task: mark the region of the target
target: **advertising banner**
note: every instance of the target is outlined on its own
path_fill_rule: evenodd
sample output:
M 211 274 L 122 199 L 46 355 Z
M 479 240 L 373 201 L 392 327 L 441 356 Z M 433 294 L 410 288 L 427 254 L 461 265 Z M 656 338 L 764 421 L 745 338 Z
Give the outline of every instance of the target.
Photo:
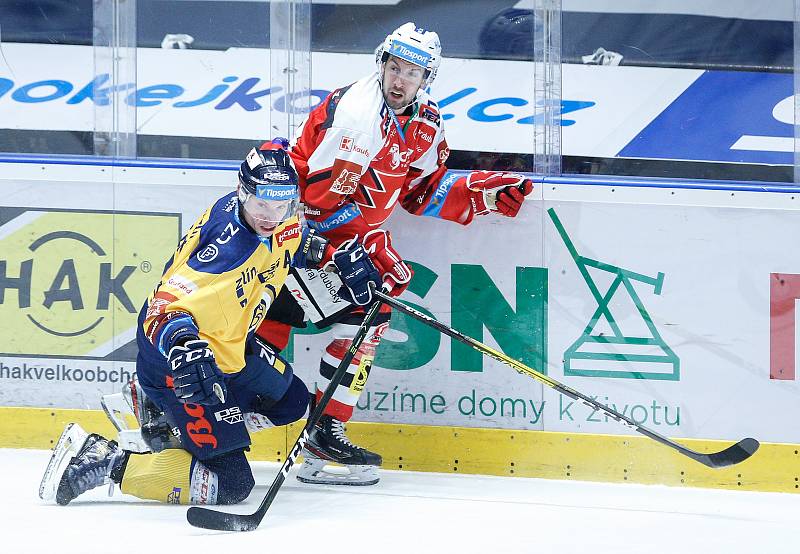
M 0 305 L 4 331 L 0 336 L 0 403 L 7 405 L 53 405 L 66 400 L 72 406 L 97 405 L 96 395 L 85 398 L 81 391 L 92 391 L 95 384 L 104 390 L 118 389 L 130 376 L 137 352 L 131 343 L 135 335 L 136 317 L 143 301 L 158 281 L 163 265 L 180 235 L 181 214 L 83 209 L 38 208 L 3 206 L 0 210 Z
M 669 436 L 737 438 L 749 434 L 768 441 L 793 442 L 800 438 L 795 421 L 800 415 L 797 399 L 794 299 L 800 298 L 800 266 L 786 254 L 797 250 L 792 239 L 800 229 L 795 211 L 548 201 L 528 208 L 522 220 L 482 221 L 468 229 L 453 229 L 404 215 L 393 218 L 392 232 L 399 234 L 401 251 L 417 263 L 415 279 L 405 298 L 443 321 L 660 432 Z M 375 365 L 387 370 L 374 370 L 356 416 L 363 420 L 610 433 L 627 432 L 618 423 L 531 380 L 397 313 Z M 297 335 L 294 348 L 299 372 L 314 364 L 314 354 L 322 344 Z M 409 355 L 397 355 L 405 344 Z M 443 248 L 447 257 L 434 254 Z
M 775 442 L 800 442 L 797 367 L 796 299 L 800 298 L 800 268 L 795 241 L 800 231 L 796 210 L 709 207 L 709 196 L 727 191 L 702 191 L 705 204 L 616 203 L 548 198 L 545 186 L 516 219 L 486 216 L 467 227 L 397 211 L 388 224 L 398 251 L 414 265 L 415 277 L 402 299 L 443 322 L 604 403 L 668 437 L 737 438 L 748 435 Z M 177 204 L 169 187 L 126 183 L 124 210 L 114 211 L 87 198 L 83 210 L 4 205 L 0 211 L 0 308 L 5 330 L 0 357 L 0 404 L 98 408 L 100 394 L 117 390 L 134 368 L 133 328 L 136 315 L 179 236 L 206 206 L 208 197 L 222 196 L 229 188 L 217 187 L 218 194 L 189 195 Z M 365 421 L 620 434 L 629 430 L 402 314 L 394 314 L 354 418 Z M 310 327 L 297 332 L 285 353 L 309 387 L 318 379 L 319 358 L 331 334 Z M 63 186 L 66 196 L 78 194 L 81 182 Z M 16 200 L 23 185 L 4 184 Z
M 138 134 L 262 140 L 269 136 L 268 111 L 284 112 L 300 104 L 300 98 L 287 96 L 279 86 L 270 86 L 269 50 L 231 49 L 224 51 L 139 49 L 137 55 L 137 82 L 111 87 L 109 74 L 93 75 L 93 49 L 88 46 L 23 44 L 5 43 L 0 61 L 0 118 L 3 128 L 88 131 L 94 130 L 95 107 L 108 105 L 113 99 L 135 109 Z M 565 64 L 562 68 L 562 154 L 570 156 L 655 158 L 792 165 L 793 161 L 793 87 L 791 75 L 756 72 Z M 515 61 L 445 58 L 431 92 L 440 107 L 450 147 L 456 150 L 531 153 L 533 125 L 542 112 L 530 102 L 533 89 L 533 63 Z M 314 52 L 311 106 L 320 103 L 332 90 L 346 85 L 376 70 L 372 55 Z

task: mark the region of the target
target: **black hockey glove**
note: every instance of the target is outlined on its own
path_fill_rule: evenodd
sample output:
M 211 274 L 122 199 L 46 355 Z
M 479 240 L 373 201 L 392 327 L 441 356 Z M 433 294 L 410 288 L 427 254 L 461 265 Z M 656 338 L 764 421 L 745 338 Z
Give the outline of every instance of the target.
M 326 259 L 330 260 L 333 249 L 328 239 L 324 237 L 316 231 L 308 227 L 304 227 L 301 237 L 301 243 L 293 258 L 292 263 L 292 267 L 302 268 L 317 269 L 321 267 Z
M 207 405 L 213 405 L 225 402 L 225 397 L 227 393 L 222 373 L 216 363 L 213 352 L 206 341 L 199 339 L 194 339 L 170 348 L 168 359 L 173 379 L 174 392 L 181 403 L 191 403 Z
M 373 296 L 370 282 L 378 288 L 382 285 L 380 275 L 361 244 L 355 238 L 344 243 L 334 252 L 332 260 L 336 267 L 344 285 L 338 291 L 340 298 L 363 307 L 373 302 Z

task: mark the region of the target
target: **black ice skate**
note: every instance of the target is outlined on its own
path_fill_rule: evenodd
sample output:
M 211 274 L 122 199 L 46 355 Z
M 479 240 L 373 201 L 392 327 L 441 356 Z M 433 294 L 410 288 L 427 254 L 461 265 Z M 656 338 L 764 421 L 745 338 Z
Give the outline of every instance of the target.
M 297 476 L 298 480 L 307 483 L 343 485 L 372 485 L 380 481 L 376 469 L 383 463 L 380 455 L 353 444 L 346 436 L 343 422 L 329 415 L 324 415 L 311 431 L 303 453 L 304 461 Z
M 40 498 L 50 501 L 54 499 L 59 505 L 65 505 L 80 495 L 87 491 L 108 483 L 120 483 L 128 455 L 116 443 L 96 434 L 87 434 L 79 425 L 71 423 L 65 429 L 57 443 L 40 485 L 39 494 Z

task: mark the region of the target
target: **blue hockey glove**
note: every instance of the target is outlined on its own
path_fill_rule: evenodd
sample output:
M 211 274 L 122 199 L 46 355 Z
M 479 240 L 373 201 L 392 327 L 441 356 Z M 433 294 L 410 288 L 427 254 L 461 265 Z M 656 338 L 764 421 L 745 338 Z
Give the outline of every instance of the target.
M 381 285 L 380 275 L 361 244 L 355 238 L 344 243 L 334 252 L 332 260 L 336 267 L 343 284 L 338 293 L 341 298 L 349 302 L 362 306 L 372 304 L 373 296 L 370 283 L 374 283 L 378 289 Z
M 217 365 L 213 352 L 206 341 L 199 339 L 186 341 L 183 345 L 175 345 L 170 349 L 168 358 L 173 378 L 174 393 L 181 403 L 191 403 L 207 405 L 213 405 L 225 402 L 226 390 L 222 372 Z

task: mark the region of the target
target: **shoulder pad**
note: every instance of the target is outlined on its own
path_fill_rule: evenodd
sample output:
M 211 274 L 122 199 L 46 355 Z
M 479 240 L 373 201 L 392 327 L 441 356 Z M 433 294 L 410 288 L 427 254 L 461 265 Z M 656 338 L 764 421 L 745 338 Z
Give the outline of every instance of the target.
M 331 97 L 327 117 L 323 128 L 330 127 L 344 128 L 363 133 L 371 134 L 376 126 L 376 120 L 380 120 L 380 110 L 383 104 L 382 95 L 373 74 L 354 83 L 334 93 L 335 98 Z
M 256 235 L 238 224 L 230 210 L 231 203 L 229 199 L 223 197 L 214 207 L 209 218 L 201 228 L 199 239 L 188 261 L 188 265 L 194 270 L 212 274 L 220 274 L 236 266 L 238 262 L 252 253 L 259 243 Z

